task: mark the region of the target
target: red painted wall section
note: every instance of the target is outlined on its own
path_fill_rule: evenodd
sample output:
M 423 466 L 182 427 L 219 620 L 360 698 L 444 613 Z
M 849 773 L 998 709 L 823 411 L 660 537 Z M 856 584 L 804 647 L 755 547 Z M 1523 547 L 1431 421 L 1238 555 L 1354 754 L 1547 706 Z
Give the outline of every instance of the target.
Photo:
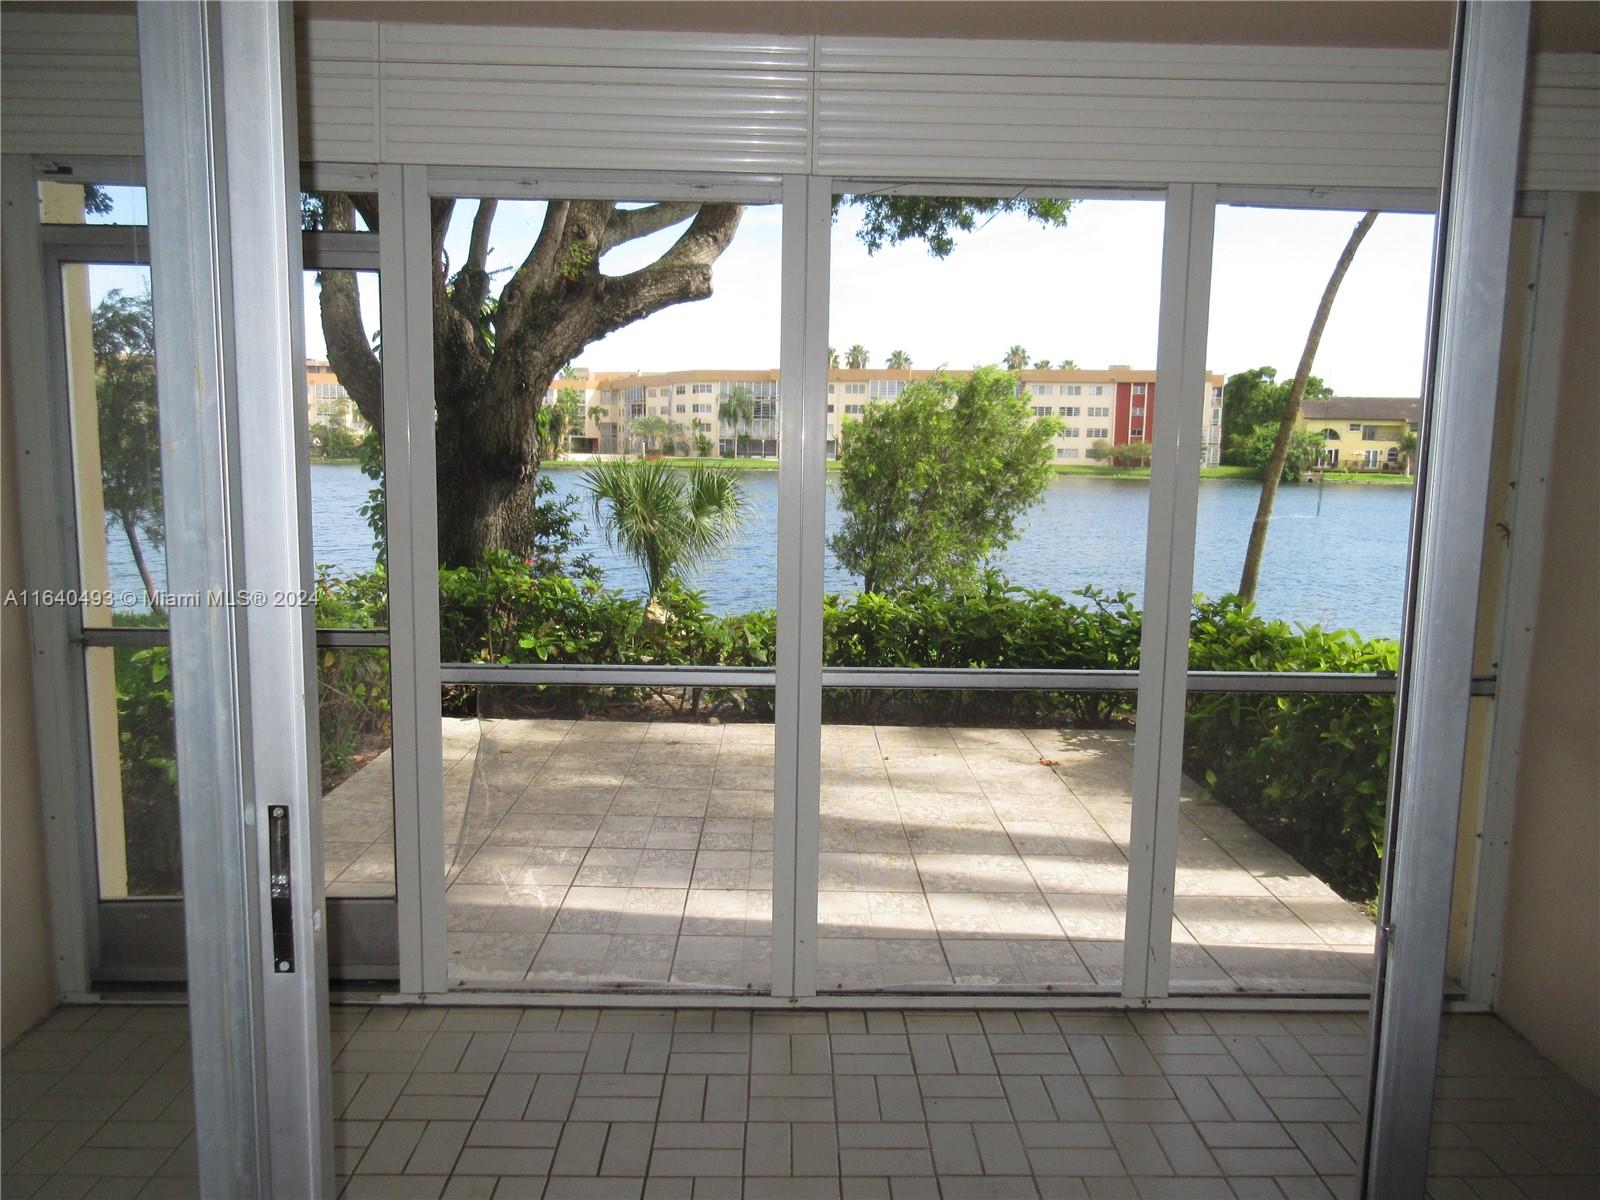
M 1144 410 L 1142 418 L 1138 417 L 1132 418 L 1132 423 L 1142 427 L 1142 436 L 1136 440 L 1147 442 L 1153 442 L 1153 427 L 1155 414 L 1156 396 L 1156 383 L 1149 380 L 1146 384 L 1146 394 L 1143 398 L 1135 397 L 1136 402 L 1142 399 Z
M 1113 444 L 1127 444 L 1133 442 L 1153 442 L 1156 383 L 1149 379 L 1136 381 L 1144 386 L 1146 394 L 1138 395 L 1133 394 L 1134 381 L 1119 382 L 1116 386 L 1113 438 Z M 1131 410 L 1136 403 L 1144 408 L 1143 414 L 1135 416 Z M 1136 435 L 1133 431 L 1136 426 L 1139 431 Z

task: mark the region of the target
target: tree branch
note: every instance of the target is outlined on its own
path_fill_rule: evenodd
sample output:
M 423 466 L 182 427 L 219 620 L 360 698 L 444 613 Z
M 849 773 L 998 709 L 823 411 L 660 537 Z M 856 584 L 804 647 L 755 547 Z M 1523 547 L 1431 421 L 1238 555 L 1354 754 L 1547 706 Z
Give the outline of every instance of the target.
M 368 339 L 362 314 L 356 273 L 348 270 L 325 270 L 318 273 L 320 319 L 330 365 L 367 423 L 381 432 L 383 426 L 381 364 Z M 323 199 L 323 225 L 326 230 L 341 232 L 353 230 L 358 198 L 345 193 L 327 193 Z
M 704 204 L 688 228 L 656 262 L 629 274 L 607 280 L 606 328 L 611 331 L 671 305 L 707 297 L 711 291 L 711 266 L 732 240 L 744 209 L 742 205 Z
M 489 247 L 489 237 L 497 207 L 497 200 L 483 198 L 474 214 L 466 262 L 455 275 L 451 290 L 451 302 L 458 312 L 470 323 L 477 324 L 487 296 L 489 278 L 486 269 L 486 260 Z
M 499 201 L 487 198 L 480 201 L 478 209 L 474 216 L 470 239 L 467 267 L 479 271 L 484 271 L 489 247 L 488 240 Z
M 324 341 L 331 367 L 367 423 L 381 432 L 383 419 L 381 364 L 368 339 L 361 310 L 356 272 L 344 270 L 326 270 L 318 273 L 319 305 Z
M 350 193 L 348 197 L 350 204 L 361 217 L 370 231 L 375 233 L 379 231 L 379 222 L 380 216 L 378 199 L 375 193 Z
M 571 201 L 552 201 L 547 204 L 545 219 L 528 255 L 502 290 L 500 303 L 495 320 L 497 337 L 505 338 L 513 334 L 524 316 L 528 297 L 546 286 L 566 234 L 568 219 L 573 206 Z
M 454 207 L 454 200 L 434 198 L 430 200 L 430 218 L 432 251 L 435 276 L 442 276 L 445 270 L 444 244 Z
M 670 227 L 694 216 L 702 206 L 695 202 L 678 202 L 674 203 L 659 203 L 636 209 L 614 209 L 600 244 L 600 253 L 604 254 L 615 247 Z

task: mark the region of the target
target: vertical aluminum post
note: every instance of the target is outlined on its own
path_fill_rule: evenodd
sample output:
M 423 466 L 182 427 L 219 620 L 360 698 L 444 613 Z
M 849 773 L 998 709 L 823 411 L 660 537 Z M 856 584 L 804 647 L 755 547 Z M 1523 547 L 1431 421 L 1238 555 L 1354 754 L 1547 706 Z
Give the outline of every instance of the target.
M 826 341 L 832 181 L 806 176 L 784 177 L 781 447 L 777 650 L 776 654 L 773 937 L 773 994 L 794 997 L 815 996 L 819 827 L 823 572 L 826 471 Z
M 299 216 L 291 15 L 288 6 L 242 1 L 217 7 L 195 3 L 141 3 L 139 25 L 160 405 L 171 634 L 195 1110 L 201 1193 L 211 1197 L 322 1196 L 332 1193 L 325 943 L 316 755 L 313 611 L 303 602 L 309 575 Z
M 1465 982 L 1468 999 L 1493 1006 L 1497 999 L 1509 876 L 1513 814 L 1522 749 L 1523 723 L 1532 662 L 1544 541 L 1548 479 L 1553 454 L 1577 195 L 1566 191 L 1549 196 L 1540 232 L 1530 338 L 1517 411 L 1516 455 L 1508 521 L 1510 526 L 1500 618 L 1495 696 L 1470 948 Z
M 29 158 L 8 154 L 0 181 L 0 244 L 3 248 L 6 378 L 15 425 L 16 461 L 0 468 L 17 472 L 18 496 L 28 498 L 19 511 L 25 578 L 30 587 L 71 588 L 78 584 L 78 535 L 72 485 L 72 448 L 64 421 L 53 420 L 52 408 L 64 404 L 51 380 L 50 351 L 62 338 L 49 324 L 61 314 L 50 298 L 60 290 L 46 284 L 47 257 L 40 242 L 38 190 Z M 81 620 L 65 605 L 29 605 L 29 663 L 36 697 L 35 725 L 39 754 L 56 993 L 69 996 L 88 993 L 98 952 L 97 906 L 98 892 L 92 810 L 82 800 L 92 792 L 92 779 L 84 746 L 89 733 L 83 657 L 65 652 L 73 636 L 81 631 Z
M 1492 428 L 1507 283 L 1529 44 L 1529 5 L 1523 0 L 1467 3 L 1458 8 L 1424 403 L 1421 468 L 1413 522 L 1410 579 L 1396 715 L 1396 737 L 1374 997 L 1373 1057 L 1363 1170 L 1363 1195 L 1373 1197 L 1421 1196 L 1425 1190 L 1467 726 L 1482 540 L 1491 447 L 1483 432 Z
M 412 902 L 403 889 L 412 869 L 408 864 L 397 878 L 402 915 L 401 990 L 437 993 L 448 991 L 447 902 L 445 890 L 440 642 L 433 347 L 432 237 L 426 167 L 408 165 L 401 168 L 399 221 L 402 225 L 402 272 L 398 281 L 404 304 L 403 360 L 407 376 L 407 467 L 405 482 L 408 525 L 389 524 L 391 554 L 399 539 L 406 541 L 407 570 L 391 579 L 391 603 L 398 588 L 403 591 L 410 629 L 410 648 L 391 637 L 392 656 L 411 654 L 395 684 L 412 688 L 415 722 L 402 740 L 410 745 L 410 757 L 394 761 L 414 764 L 417 807 L 413 816 L 397 815 L 397 855 L 402 853 L 402 825 L 409 827 L 404 853 L 415 847 L 416 921 L 409 914 Z M 409 959 L 414 924 L 417 960 Z M 385 228 L 396 224 L 396 216 L 382 217 Z
M 1213 184 L 1170 186 L 1166 201 L 1158 345 L 1158 401 L 1169 414 L 1156 423 L 1149 502 L 1143 622 L 1136 724 L 1122 995 L 1127 998 L 1165 997 L 1169 992 L 1172 920 L 1178 833 L 1188 649 L 1204 405 L 1196 401 L 1203 395 L 1217 188 Z

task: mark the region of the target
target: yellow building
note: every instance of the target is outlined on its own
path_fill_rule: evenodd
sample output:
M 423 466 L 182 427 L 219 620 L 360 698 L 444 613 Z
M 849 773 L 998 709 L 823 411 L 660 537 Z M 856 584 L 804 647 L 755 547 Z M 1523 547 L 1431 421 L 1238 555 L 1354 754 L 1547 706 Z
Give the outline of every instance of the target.
M 341 428 L 355 434 L 364 434 L 369 427 L 328 361 L 308 359 L 305 365 L 308 424 Z
M 1336 397 L 1304 401 L 1296 426 L 1322 436 L 1325 446 L 1319 457 L 1319 465 L 1344 470 L 1404 471 L 1409 469 L 1409 458 L 1402 445 L 1404 435 L 1418 431 L 1420 416 L 1420 399 L 1405 397 Z

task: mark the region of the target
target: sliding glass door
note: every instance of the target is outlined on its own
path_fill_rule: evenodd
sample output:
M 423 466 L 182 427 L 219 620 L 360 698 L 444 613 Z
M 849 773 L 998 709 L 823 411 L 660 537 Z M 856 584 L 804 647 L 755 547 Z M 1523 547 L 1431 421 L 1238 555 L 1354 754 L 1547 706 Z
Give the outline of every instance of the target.
M 326 873 L 336 976 L 407 979 L 416 991 L 747 993 L 1072 993 L 1122 999 L 1215 994 L 1359 997 L 1367 994 L 1415 459 L 1430 213 L 1381 210 L 1357 244 L 1289 429 L 1282 478 L 1257 547 L 1251 536 L 1311 314 L 1363 211 L 1213 204 L 1214 188 L 1132 193 L 793 180 L 731 191 L 597 174 L 543 184 L 391 168 L 314 176 L 304 199 L 308 434 Z M 86 738 L 99 979 L 149 980 L 181 975 L 180 896 L 164 613 L 166 596 L 140 188 L 103 188 L 112 224 L 88 223 L 83 185 L 43 184 L 61 436 L 72 466 Z M 1259 280 L 1278 261 L 1298 266 L 1269 290 Z

